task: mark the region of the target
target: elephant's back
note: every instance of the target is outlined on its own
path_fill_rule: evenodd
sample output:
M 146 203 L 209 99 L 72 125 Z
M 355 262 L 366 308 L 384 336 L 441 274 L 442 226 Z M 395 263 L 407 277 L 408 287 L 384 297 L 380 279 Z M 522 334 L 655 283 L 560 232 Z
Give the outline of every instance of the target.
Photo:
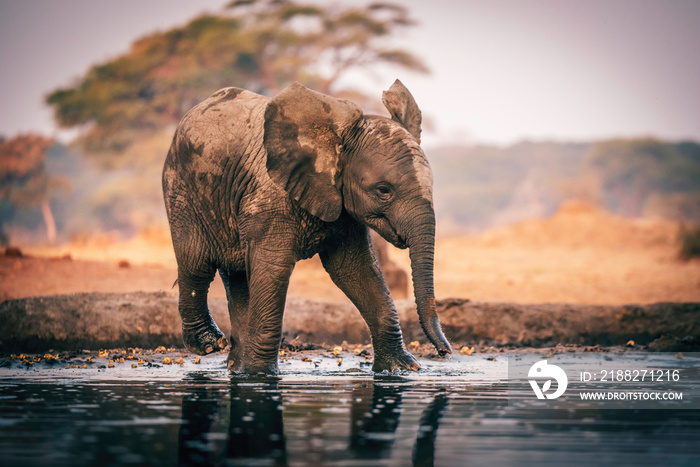
M 180 186 L 179 190 L 196 192 L 205 197 L 217 189 L 236 190 L 242 186 L 240 178 L 255 172 L 254 168 L 264 157 L 262 146 L 264 114 L 270 98 L 237 88 L 225 88 L 218 91 L 189 111 L 179 123 L 165 164 L 163 177 L 165 193 L 175 186 Z M 242 194 L 228 193 L 238 197 Z
M 231 87 L 219 90 L 189 111 L 183 118 L 179 125 L 176 133 L 177 151 L 183 158 L 186 163 L 188 154 L 198 156 L 204 160 L 213 162 L 223 158 L 230 159 L 242 158 L 249 154 L 254 147 L 262 143 L 262 137 L 264 114 L 269 98 L 238 88 Z
M 204 238 L 211 251 L 207 250 L 213 261 L 235 254 L 239 239 L 239 205 L 250 186 L 256 166 L 265 160 L 262 145 L 264 114 L 269 98 L 237 88 L 225 88 L 215 93 L 189 111 L 183 118 L 177 128 L 163 171 L 163 188 L 166 208 L 174 236 Z M 229 258 L 228 263 L 235 264 L 237 260 Z M 227 245 L 227 248 L 217 248 L 218 244 Z

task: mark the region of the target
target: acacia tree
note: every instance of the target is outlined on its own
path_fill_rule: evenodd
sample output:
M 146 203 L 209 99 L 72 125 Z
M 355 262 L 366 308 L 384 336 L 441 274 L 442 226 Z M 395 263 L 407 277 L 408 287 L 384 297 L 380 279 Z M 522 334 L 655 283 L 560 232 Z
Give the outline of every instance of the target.
M 130 160 L 128 149 L 133 142 L 175 125 L 191 107 L 221 87 L 238 86 L 268 95 L 274 94 L 291 82 L 297 81 L 322 92 L 356 99 L 365 97 L 355 89 L 340 89 L 339 80 L 351 70 L 389 64 L 419 72 L 427 72 L 425 65 L 410 52 L 390 46 L 388 40 L 399 30 L 413 24 L 404 7 L 386 3 L 375 3 L 364 6 L 345 7 L 298 3 L 293 0 L 236 0 L 218 14 L 199 16 L 183 26 L 148 36 L 135 42 L 129 52 L 105 63 L 92 67 L 79 81 L 68 87 L 55 90 L 46 99 L 53 108 L 56 121 L 63 127 L 78 127 L 83 130 L 78 142 L 86 153 L 99 155 L 103 162 L 113 165 Z
M 48 175 L 45 170 L 46 150 L 53 145 L 53 140 L 36 134 L 17 135 L 9 140 L 0 142 L 0 200 L 9 200 L 13 205 L 22 207 L 39 206 L 41 209 L 49 242 L 53 243 L 56 239 L 57 229 L 50 203 L 50 196 L 58 188 L 66 189 L 65 182 L 60 178 Z

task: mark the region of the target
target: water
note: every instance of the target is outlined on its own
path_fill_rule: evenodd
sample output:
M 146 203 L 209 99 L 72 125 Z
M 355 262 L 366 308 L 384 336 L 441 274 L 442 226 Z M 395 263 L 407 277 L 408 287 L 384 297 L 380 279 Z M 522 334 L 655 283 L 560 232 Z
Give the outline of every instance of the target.
M 424 370 L 417 374 L 375 376 L 363 371 L 334 369 L 334 361 L 326 357 L 318 367 L 300 362 L 281 366 L 281 378 L 244 378 L 228 376 L 218 356 L 206 365 L 148 369 L 132 372 L 128 369 L 67 371 L 62 369 L 6 370 L 0 374 L 0 459 L 2 466 L 61 465 L 330 465 L 341 466 L 563 465 L 599 465 L 626 464 L 699 465 L 700 418 L 697 410 L 542 410 L 509 404 L 505 359 L 469 358 L 448 363 L 423 361 Z

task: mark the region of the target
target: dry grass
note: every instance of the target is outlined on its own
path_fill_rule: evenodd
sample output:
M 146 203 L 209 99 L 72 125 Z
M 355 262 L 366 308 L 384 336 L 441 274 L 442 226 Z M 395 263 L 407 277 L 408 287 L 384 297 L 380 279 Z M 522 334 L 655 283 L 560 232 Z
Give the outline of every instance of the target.
M 510 301 L 524 303 L 565 302 L 593 304 L 652 303 L 662 301 L 700 302 L 700 260 L 685 262 L 678 260 L 677 227 L 672 221 L 647 219 L 633 220 L 613 216 L 584 203 L 571 202 L 564 205 L 557 214 L 547 219 L 529 220 L 478 235 L 444 238 L 438 241 L 435 266 L 436 292 L 439 298 L 458 297 L 489 301 Z M 394 252 L 395 259 L 407 268 L 410 263 L 405 252 Z

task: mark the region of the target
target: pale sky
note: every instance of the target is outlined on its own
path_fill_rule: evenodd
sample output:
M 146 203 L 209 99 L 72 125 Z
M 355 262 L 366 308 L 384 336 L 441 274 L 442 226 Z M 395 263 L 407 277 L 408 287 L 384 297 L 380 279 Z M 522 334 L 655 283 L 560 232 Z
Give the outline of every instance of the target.
M 654 136 L 672 140 L 689 139 L 700 140 L 700 1 L 687 0 L 403 0 L 419 24 L 396 39 L 398 44 L 421 57 L 433 72 L 427 76 L 397 70 L 383 70 L 373 79 L 362 73 L 350 77 L 351 83 L 379 96 L 397 76 L 408 86 L 434 129 L 424 133 L 424 146 L 461 143 L 509 144 L 522 140 L 584 141 L 619 136 Z M 92 0 L 0 0 L 0 135 L 9 136 L 29 130 L 57 136 L 49 108 L 43 104 L 44 96 L 55 88 L 69 85 L 92 65 L 126 52 L 132 41 L 148 33 L 180 25 L 202 11 L 217 11 L 227 0 L 121 0 L 117 2 L 96 2 Z

